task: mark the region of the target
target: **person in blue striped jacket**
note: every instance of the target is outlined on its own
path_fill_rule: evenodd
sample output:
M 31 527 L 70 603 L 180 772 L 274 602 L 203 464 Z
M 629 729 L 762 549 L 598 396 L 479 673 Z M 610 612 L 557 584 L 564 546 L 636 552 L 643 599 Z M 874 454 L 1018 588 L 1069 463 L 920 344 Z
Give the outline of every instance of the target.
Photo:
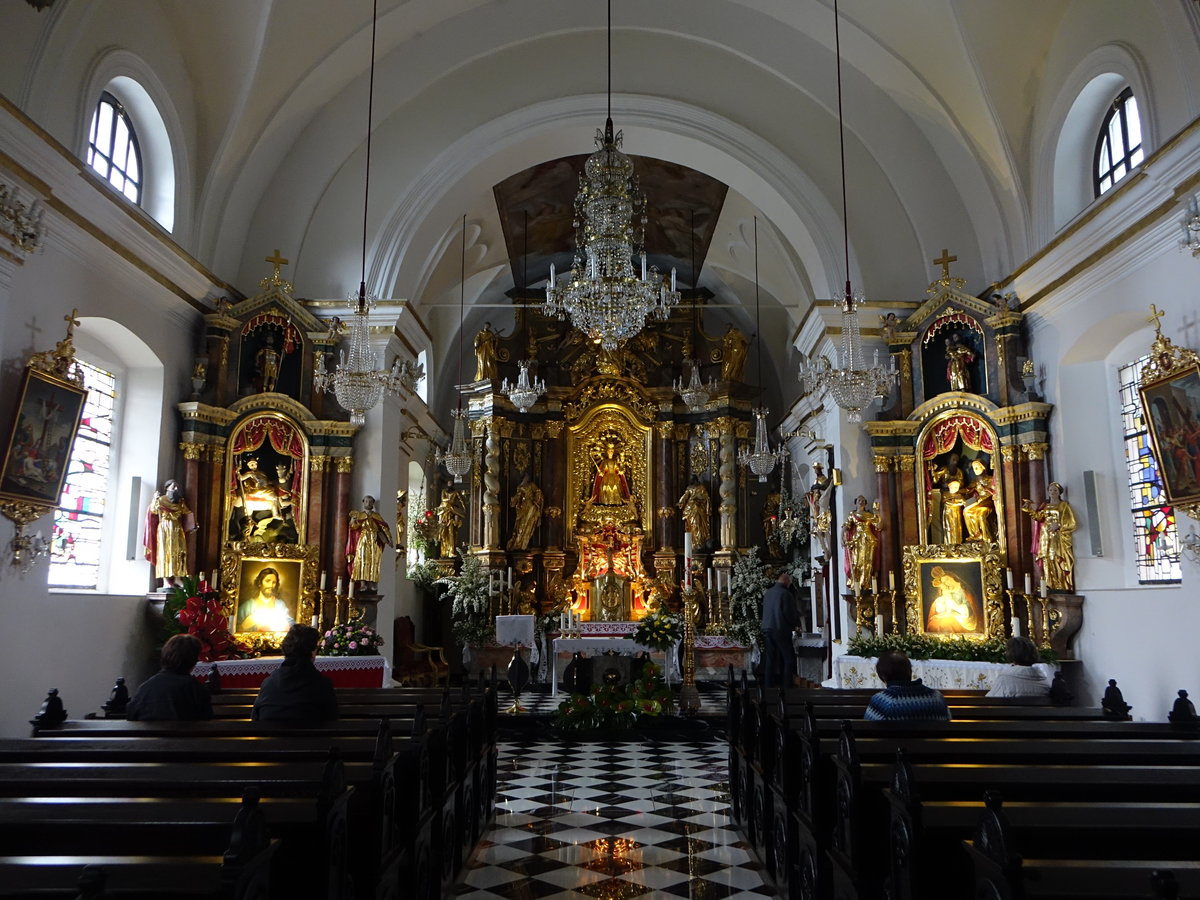
M 886 685 L 885 689 L 874 694 L 869 702 L 864 719 L 876 721 L 949 721 L 950 715 L 945 699 L 940 692 L 924 685 L 920 679 L 913 680 L 911 660 L 901 651 L 886 651 L 880 654 L 876 666 L 877 675 Z

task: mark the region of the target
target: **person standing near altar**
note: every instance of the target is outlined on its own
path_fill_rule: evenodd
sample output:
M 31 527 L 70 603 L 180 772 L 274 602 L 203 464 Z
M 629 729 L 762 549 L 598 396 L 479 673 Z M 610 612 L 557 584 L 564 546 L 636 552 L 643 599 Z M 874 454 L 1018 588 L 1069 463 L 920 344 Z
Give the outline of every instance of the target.
M 790 589 L 792 576 L 784 571 L 764 595 L 762 616 L 763 648 L 762 670 L 764 687 L 769 688 L 777 686 L 785 688 L 792 686 L 796 673 L 796 662 L 792 635 L 800 620 L 796 598 Z
M 544 495 L 540 488 L 533 482 L 527 473 L 512 496 L 511 505 L 517 510 L 513 533 L 507 544 L 507 549 L 521 551 L 527 550 L 534 531 L 541 516 L 544 503 Z
M 156 492 L 146 514 L 144 537 L 145 558 L 154 566 L 156 576 L 164 589 L 174 584 L 176 579 L 188 575 L 186 541 L 186 531 L 196 530 L 193 515 L 183 498 L 181 489 L 175 479 L 165 481 L 163 493 Z
M 357 582 L 360 590 L 373 593 L 379 581 L 383 550 L 392 544 L 390 528 L 384 519 L 375 509 L 375 498 L 369 495 L 362 497 L 363 510 L 351 511 L 349 519 L 349 529 L 346 547 L 347 568 L 350 579 Z

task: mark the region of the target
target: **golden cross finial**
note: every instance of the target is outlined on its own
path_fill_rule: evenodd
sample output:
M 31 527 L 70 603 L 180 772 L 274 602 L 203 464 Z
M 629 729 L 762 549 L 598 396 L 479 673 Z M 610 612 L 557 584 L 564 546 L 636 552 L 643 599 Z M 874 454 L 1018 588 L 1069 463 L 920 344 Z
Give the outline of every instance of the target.
M 281 288 L 285 292 L 290 292 L 292 289 L 292 284 L 281 277 L 280 266 L 288 264 L 289 260 L 281 256 L 278 248 L 276 248 L 272 256 L 265 257 L 265 260 L 273 265 L 273 273 L 269 278 L 265 278 L 260 281 L 260 287 L 267 289 L 277 286 Z
M 933 260 L 933 264 L 942 266 L 942 279 L 950 279 L 950 274 L 949 267 L 951 263 L 957 261 L 959 257 L 949 255 L 948 248 L 943 248 L 941 257 Z
M 78 318 L 78 309 L 74 308 L 70 314 L 64 316 L 64 321 L 68 322 L 67 337 L 69 338 L 73 337 L 73 329 L 81 324 Z
M 1160 320 L 1165 314 L 1163 311 L 1158 310 L 1153 302 L 1150 306 L 1151 314 L 1147 319 L 1148 323 L 1153 325 L 1157 335 L 1161 335 Z
M 272 256 L 266 257 L 264 260 L 274 265 L 274 271 L 272 277 L 274 281 L 280 279 L 280 266 L 288 264 L 289 260 L 281 257 L 280 250 L 276 248 Z

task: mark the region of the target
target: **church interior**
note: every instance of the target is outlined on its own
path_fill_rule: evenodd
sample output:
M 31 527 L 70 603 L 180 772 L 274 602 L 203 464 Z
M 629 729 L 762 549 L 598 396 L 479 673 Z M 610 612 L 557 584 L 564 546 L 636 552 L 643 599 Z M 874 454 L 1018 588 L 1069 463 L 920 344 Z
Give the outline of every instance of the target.
M 359 617 L 377 629 L 390 678 L 469 683 L 537 644 L 526 674 L 542 704 L 582 670 L 589 641 L 628 645 L 658 622 L 680 630 L 652 655 L 690 711 L 724 710 L 726 672 L 763 680 L 762 592 L 788 573 L 796 612 L 792 666 L 809 688 L 878 689 L 871 657 L 889 648 L 936 647 L 915 671 L 948 691 L 988 688 L 990 674 L 962 649 L 1030 637 L 1077 706 L 1096 708 L 1115 679 L 1134 723 L 1166 723 L 1180 691 L 1200 689 L 1192 646 L 1200 536 L 1200 0 L 657 0 L 386 0 L 190 3 L 179 0 L 9 0 L 0 19 L 0 420 L 7 436 L 0 486 L 0 604 L 6 623 L 0 738 L 22 739 L 51 688 L 75 719 L 100 706 L 118 676 L 133 688 L 155 672 L 172 587 L 186 576 L 203 582 L 226 656 L 272 657 L 293 622 L 329 629 Z M 729 780 L 737 819 L 758 855 L 712 839 L 706 873 L 666 864 L 629 894 L 589 875 L 590 896 L 756 896 L 808 884 L 769 821 L 753 826 L 753 776 L 740 788 L 723 745 L 695 745 L 688 764 L 586 751 L 600 778 L 642 765 L 664 779 Z M 558 790 L 554 754 L 525 744 L 500 790 Z M 558 868 L 532 893 L 507 870 L 444 893 L 534 897 L 577 887 Z M 509 830 L 530 826 L 533 804 L 502 807 Z

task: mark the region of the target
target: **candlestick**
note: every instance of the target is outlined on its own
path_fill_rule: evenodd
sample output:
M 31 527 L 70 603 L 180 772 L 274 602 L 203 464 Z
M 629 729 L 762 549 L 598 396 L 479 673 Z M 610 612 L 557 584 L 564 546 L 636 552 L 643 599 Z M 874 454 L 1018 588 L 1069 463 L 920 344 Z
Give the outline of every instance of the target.
M 1029 573 L 1025 573 L 1024 578 L 1024 593 L 1028 595 L 1032 594 L 1032 589 L 1031 576 Z
M 1010 568 L 1006 568 L 1006 585 L 1007 589 L 1012 590 L 1013 588 L 1013 570 Z
M 320 590 L 325 591 L 327 587 L 327 572 L 323 570 L 320 574 Z

